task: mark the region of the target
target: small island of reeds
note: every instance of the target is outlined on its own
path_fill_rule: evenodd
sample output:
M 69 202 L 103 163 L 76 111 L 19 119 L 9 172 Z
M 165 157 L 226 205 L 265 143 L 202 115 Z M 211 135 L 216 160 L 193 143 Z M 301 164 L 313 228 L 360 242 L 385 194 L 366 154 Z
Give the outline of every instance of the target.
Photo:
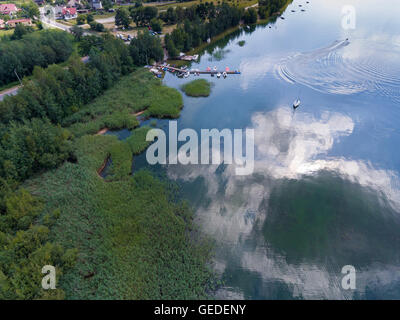
M 211 89 L 211 83 L 208 81 L 204 79 L 198 79 L 190 82 L 182 86 L 182 90 L 184 91 L 187 96 L 198 97 L 208 97 L 210 93 Z

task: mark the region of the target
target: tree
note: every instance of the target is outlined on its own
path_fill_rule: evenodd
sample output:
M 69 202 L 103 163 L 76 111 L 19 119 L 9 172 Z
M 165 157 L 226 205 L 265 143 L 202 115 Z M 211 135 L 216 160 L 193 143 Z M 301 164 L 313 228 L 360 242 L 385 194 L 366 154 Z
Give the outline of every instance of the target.
M 144 11 L 144 7 L 142 6 L 135 7 L 137 6 L 133 7 L 130 7 L 129 12 L 130 10 L 130 16 L 137 27 L 140 26 L 141 23 L 143 23 Z
M 77 18 L 77 24 L 80 25 L 81 25 L 85 24 L 86 19 L 85 15 L 79 15 Z
M 178 56 L 179 55 L 179 51 L 176 48 L 174 43 L 169 34 L 166 34 L 165 37 L 165 43 L 166 49 L 170 58 L 173 58 Z
M 133 60 L 136 65 L 142 65 L 149 64 L 150 60 L 158 61 L 162 60 L 164 54 L 159 37 L 155 36 L 151 36 L 148 32 L 140 32 L 137 37 L 132 40 L 130 44 L 130 54 Z
M 259 7 L 258 10 L 258 12 L 260 19 L 266 19 L 267 17 L 267 9 L 264 7 Z
M 79 41 L 82 37 L 84 32 L 83 28 L 80 27 L 76 25 L 72 26 L 70 30 L 73 35 L 74 35 L 75 39 Z
M 94 16 L 92 14 L 88 14 L 86 18 L 87 23 L 90 25 L 90 23 L 94 21 Z
M 92 48 L 96 48 L 100 50 L 103 50 L 105 42 L 104 38 L 92 35 L 89 35 L 82 38 L 78 45 L 79 54 L 84 55 L 82 56 L 87 56 Z
M 103 32 L 104 30 L 104 25 L 95 21 L 92 21 L 90 24 L 90 28 L 95 31 L 99 32 Z
M 245 11 L 243 19 L 246 24 L 252 24 L 257 22 L 257 11 L 253 8 L 249 8 L 249 9 Z
M 131 22 L 131 19 L 128 10 L 125 8 L 119 8 L 116 13 L 115 19 L 115 23 L 117 26 L 121 26 L 125 28 L 128 28 Z
M 15 70 L 21 78 L 32 73 L 34 66 L 38 66 L 45 67 L 50 64 L 62 62 L 66 60 L 73 50 L 72 43 L 73 39 L 72 35 L 62 31 L 56 30 L 44 30 L 40 32 L 26 32 L 29 28 L 19 25 L 15 35 L 16 40 L 12 41 L 0 41 L 0 86 L 10 82 L 18 80 L 14 71 Z M 21 36 L 23 38 L 18 40 Z
M 24 12 L 25 13 L 23 14 L 32 19 L 39 18 L 40 16 L 39 8 L 36 3 L 32 2 L 30 2 L 26 4 L 21 5 Z
M 166 15 L 167 21 L 170 24 L 175 24 L 177 22 L 178 18 L 177 14 L 173 7 L 169 7 L 167 10 Z
M 107 11 L 112 8 L 113 4 L 111 0 L 103 0 L 102 3 L 103 8 Z
M 158 11 L 158 9 L 156 7 L 152 6 L 146 6 L 148 7 L 144 7 L 144 14 L 143 19 L 144 19 L 143 23 L 145 23 L 149 24 L 152 19 L 157 17 Z
M 153 18 L 150 23 L 151 29 L 156 32 L 161 32 L 162 30 L 162 25 L 159 19 Z
M 22 39 L 22 37 L 26 34 L 33 32 L 33 28 L 29 26 L 25 26 L 21 24 L 17 24 L 14 30 L 14 32 L 12 36 L 11 37 L 12 40 Z

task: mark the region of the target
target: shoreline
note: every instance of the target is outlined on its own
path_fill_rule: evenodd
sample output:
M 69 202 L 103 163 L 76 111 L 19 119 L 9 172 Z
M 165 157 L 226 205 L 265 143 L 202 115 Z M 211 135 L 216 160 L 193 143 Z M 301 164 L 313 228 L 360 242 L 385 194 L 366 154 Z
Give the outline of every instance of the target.
M 268 24 L 272 19 L 276 17 L 277 18 L 283 14 L 286 10 L 289 5 L 294 1 L 292 0 L 288 0 L 284 6 L 279 10 L 279 14 L 274 14 L 264 19 L 261 19 L 257 18 L 257 22 L 253 24 L 249 24 L 239 23 L 237 26 L 229 28 L 218 35 L 212 38 L 211 38 L 210 42 L 205 42 L 194 48 L 185 53 L 188 55 L 199 54 L 201 50 L 221 39 L 228 35 L 245 26 L 255 26 Z M 254 6 L 250 6 L 245 9 L 251 8 Z M 167 59 L 170 60 L 175 60 L 173 59 Z

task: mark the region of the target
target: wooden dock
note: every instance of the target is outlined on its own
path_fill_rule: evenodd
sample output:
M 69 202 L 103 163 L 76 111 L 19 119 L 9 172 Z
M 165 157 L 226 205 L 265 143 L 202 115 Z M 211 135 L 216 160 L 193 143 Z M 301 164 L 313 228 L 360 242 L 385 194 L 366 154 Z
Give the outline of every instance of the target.
M 178 68 L 170 66 L 168 66 L 160 65 L 156 67 L 164 71 L 176 72 L 186 74 L 186 73 L 195 74 L 213 74 L 215 75 L 219 73 L 222 75 L 225 71 L 226 74 L 240 74 L 240 71 L 236 70 L 232 71 L 231 70 L 227 71 L 223 70 L 224 71 L 212 70 L 202 70 L 204 71 L 199 70 L 195 70 L 191 69 L 192 70 Z

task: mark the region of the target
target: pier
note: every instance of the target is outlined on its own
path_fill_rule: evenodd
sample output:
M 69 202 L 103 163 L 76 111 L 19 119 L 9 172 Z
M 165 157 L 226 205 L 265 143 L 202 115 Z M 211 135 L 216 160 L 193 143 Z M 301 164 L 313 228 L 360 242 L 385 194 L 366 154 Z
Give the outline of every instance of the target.
M 207 70 L 190 69 L 186 69 L 174 67 L 167 65 L 158 65 L 157 68 L 161 70 L 166 71 L 175 72 L 185 74 L 204 74 L 217 75 L 219 72 L 222 76 L 223 73 L 228 74 L 241 74 L 241 72 L 237 70 L 233 70 L 233 71 L 227 68 L 224 70 L 220 71 L 216 70 L 212 70 L 211 68 L 207 68 Z

